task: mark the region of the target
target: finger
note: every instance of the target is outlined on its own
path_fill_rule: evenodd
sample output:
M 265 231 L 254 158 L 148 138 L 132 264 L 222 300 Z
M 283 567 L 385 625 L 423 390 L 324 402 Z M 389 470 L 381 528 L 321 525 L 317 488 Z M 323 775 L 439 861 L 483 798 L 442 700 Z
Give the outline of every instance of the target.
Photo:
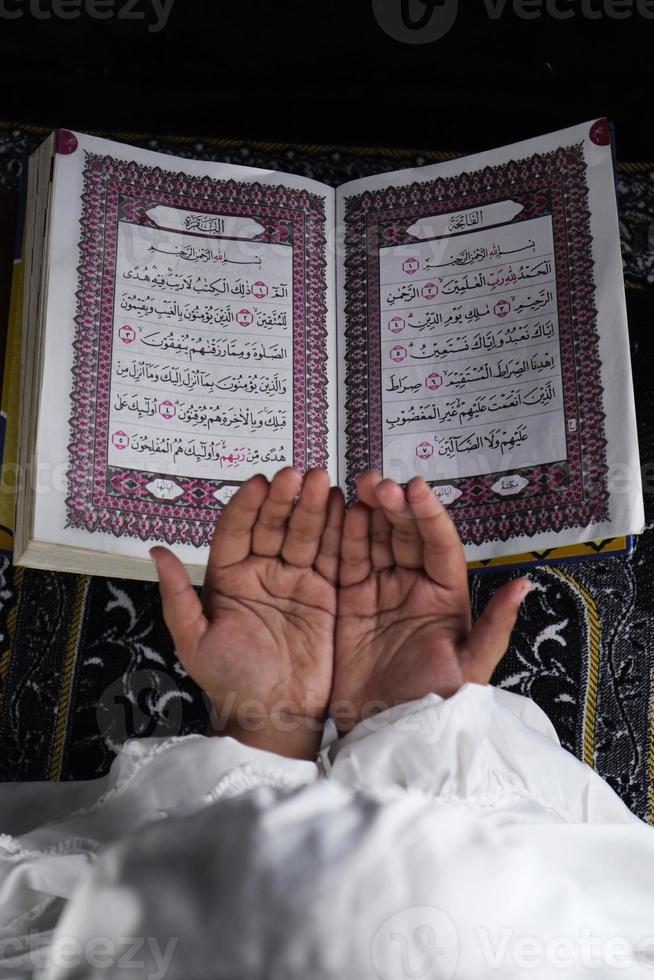
M 213 568 L 223 568 L 244 560 L 251 552 L 252 530 L 261 506 L 266 498 L 269 486 L 265 477 L 258 475 L 245 482 L 228 504 L 217 523 L 212 540 L 206 576 L 210 577 Z
M 407 489 L 407 500 L 416 519 L 416 523 L 423 542 L 423 561 L 426 572 L 434 581 L 446 588 L 467 588 L 467 576 L 465 554 L 457 531 L 445 507 L 423 479 L 416 477 L 409 482 Z
M 329 476 L 325 470 L 313 469 L 306 474 L 299 499 L 291 512 L 281 553 L 284 560 L 297 567 L 311 567 L 316 560 L 327 518 L 327 507 L 330 490 Z
M 421 536 L 416 519 L 408 505 L 404 492 L 398 484 L 386 478 L 375 486 L 375 492 L 379 501 L 383 507 L 387 518 L 392 525 L 391 542 L 392 553 L 396 564 L 403 567 L 418 568 L 422 566 L 423 556 L 423 546 Z
M 375 493 L 375 488 L 382 480 L 382 476 L 377 472 L 373 470 L 369 470 L 356 479 L 357 496 L 359 500 L 371 509 L 379 509 L 381 505 Z
M 278 472 L 271 481 L 269 492 L 260 509 L 252 534 L 252 550 L 255 554 L 271 557 L 277 556 L 281 553 L 287 529 L 287 523 L 293 508 L 293 502 L 300 489 L 302 480 L 301 474 L 292 468 L 286 467 Z
M 522 578 L 508 582 L 494 594 L 470 632 L 466 645 L 466 653 L 475 678 L 480 683 L 488 683 L 496 667 L 506 652 L 522 601 L 531 590 L 532 584 L 528 578 Z
M 370 514 L 370 544 L 372 568 L 376 571 L 392 567 L 394 563 L 393 551 L 391 543 L 392 533 L 392 526 L 383 509 L 378 505 Z
M 377 472 L 371 469 L 357 479 L 357 493 L 360 501 L 371 509 L 370 525 L 371 553 L 372 566 L 374 570 L 381 570 L 391 567 L 394 563 L 391 541 L 392 526 L 382 508 L 379 500 L 375 492 L 375 487 L 382 483 L 382 476 Z
M 176 648 L 181 654 L 192 654 L 196 649 L 208 626 L 199 597 L 192 586 L 184 565 L 171 551 L 162 547 L 154 547 L 149 551 L 157 569 L 164 619 Z
M 347 510 L 344 518 L 339 569 L 339 581 L 342 588 L 361 583 L 368 577 L 371 571 L 369 530 L 370 512 L 366 506 L 360 503 L 356 503 Z
M 320 548 L 315 563 L 316 570 L 328 581 L 333 584 L 337 582 L 344 511 L 344 500 L 343 495 L 339 488 L 335 487 L 330 489 L 327 510 L 327 518 L 320 544 Z

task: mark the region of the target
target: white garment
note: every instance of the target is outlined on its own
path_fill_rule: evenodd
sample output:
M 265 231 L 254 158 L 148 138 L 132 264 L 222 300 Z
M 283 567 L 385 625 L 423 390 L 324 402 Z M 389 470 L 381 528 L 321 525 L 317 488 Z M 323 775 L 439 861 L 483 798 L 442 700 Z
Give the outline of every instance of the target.
M 491 687 L 467 684 L 447 701 L 434 694 L 376 716 L 324 751 L 318 765 L 248 748 L 231 739 L 198 736 L 127 741 L 106 778 L 86 783 L 0 785 L 0 977 L 88 978 L 143 977 L 171 980 L 301 980 L 400 980 L 430 978 L 547 977 L 654 978 L 654 831 L 631 813 L 602 779 L 562 748 L 548 719 L 532 701 Z

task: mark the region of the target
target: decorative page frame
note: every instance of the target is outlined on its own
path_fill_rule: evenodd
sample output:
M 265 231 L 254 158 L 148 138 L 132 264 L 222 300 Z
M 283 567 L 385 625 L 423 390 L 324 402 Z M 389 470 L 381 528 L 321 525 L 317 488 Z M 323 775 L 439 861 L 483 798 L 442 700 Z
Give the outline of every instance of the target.
M 605 429 L 594 289 L 592 243 L 583 144 L 578 144 L 454 177 L 360 193 L 345 200 L 346 391 L 348 409 L 345 452 L 348 493 L 353 494 L 356 475 L 371 467 L 382 469 L 381 316 L 379 305 L 380 251 L 384 246 L 426 241 L 412 237 L 407 229 L 419 219 L 481 207 L 510 199 L 524 207 L 510 224 L 549 214 L 552 220 L 567 459 L 524 469 L 510 468 L 528 481 L 521 493 L 510 500 L 491 490 L 500 473 L 441 481 L 455 486 L 461 495 L 447 505 L 464 544 L 478 545 L 488 541 L 500 541 L 602 522 L 609 519 Z
M 292 248 L 293 316 L 293 465 L 302 470 L 327 464 L 327 436 L 326 219 L 324 198 L 308 191 L 275 184 L 192 176 L 85 151 L 81 219 L 70 424 L 67 512 L 67 526 L 113 535 L 201 547 L 209 544 L 215 523 L 228 497 L 241 483 L 236 479 L 174 477 L 183 492 L 174 502 L 157 499 L 146 487 L 154 478 L 170 479 L 169 475 L 110 466 L 108 460 L 111 367 L 114 326 L 118 225 L 120 221 L 154 226 L 146 212 L 158 205 L 215 216 L 249 217 L 263 224 L 265 231 L 248 241 L 272 243 Z M 223 487 L 226 491 L 222 502 L 213 495 Z

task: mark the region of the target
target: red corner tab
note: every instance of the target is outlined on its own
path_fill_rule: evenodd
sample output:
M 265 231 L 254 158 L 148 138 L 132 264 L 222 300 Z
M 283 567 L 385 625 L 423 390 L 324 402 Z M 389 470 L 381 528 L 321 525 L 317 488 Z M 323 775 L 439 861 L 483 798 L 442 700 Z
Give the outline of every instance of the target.
M 66 155 L 74 153 L 78 146 L 78 141 L 75 135 L 70 131 L 63 129 L 58 129 L 56 137 L 56 152 L 60 154 Z
M 589 137 L 592 142 L 599 146 L 608 146 L 611 142 L 611 134 L 607 118 L 602 118 L 593 123 L 589 132 Z

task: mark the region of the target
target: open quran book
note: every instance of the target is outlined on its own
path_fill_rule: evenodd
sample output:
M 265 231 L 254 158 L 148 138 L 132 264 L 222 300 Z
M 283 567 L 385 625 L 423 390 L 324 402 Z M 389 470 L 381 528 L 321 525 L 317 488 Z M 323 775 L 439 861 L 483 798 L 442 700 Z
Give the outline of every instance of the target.
M 281 172 L 177 158 L 60 129 L 30 159 L 25 223 L 20 445 L 15 557 L 18 564 L 97 574 L 154 579 L 148 549 L 157 542 L 172 546 L 200 583 L 215 520 L 242 481 L 259 472 L 271 477 L 282 466 L 325 467 L 351 498 L 357 475 L 371 466 L 402 483 L 421 474 L 450 509 L 471 562 L 640 533 L 643 511 L 609 126 L 601 120 L 468 158 L 359 179 L 336 188 Z

